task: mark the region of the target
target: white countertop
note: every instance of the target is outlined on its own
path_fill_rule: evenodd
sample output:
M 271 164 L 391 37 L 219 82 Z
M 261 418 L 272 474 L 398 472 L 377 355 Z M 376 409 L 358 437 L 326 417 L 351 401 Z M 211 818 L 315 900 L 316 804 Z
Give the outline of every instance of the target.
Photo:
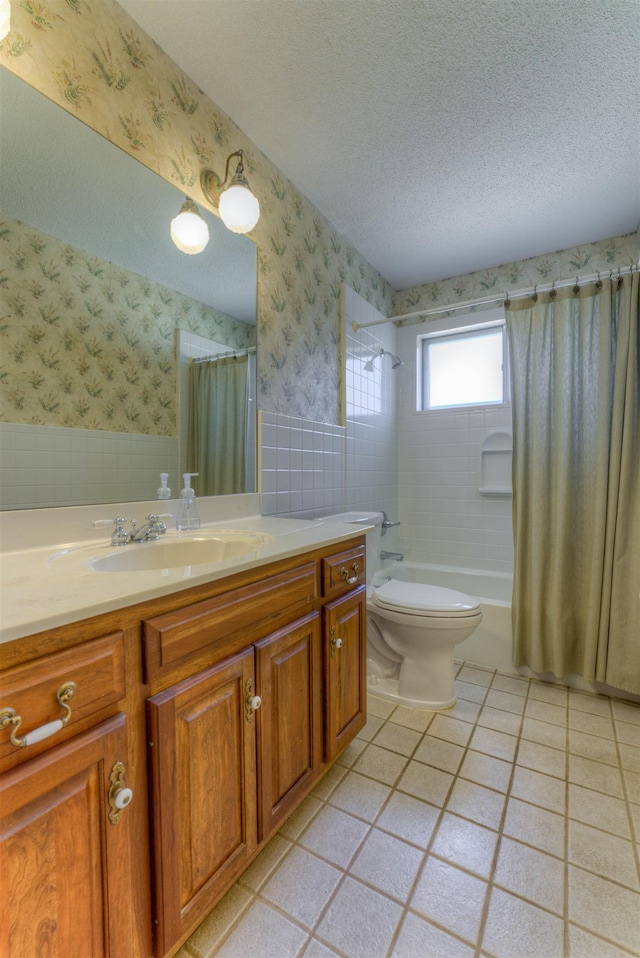
M 169 569 L 117 572 L 98 572 L 91 565 L 92 559 L 115 552 L 110 542 L 110 531 L 102 529 L 90 539 L 60 543 L 3 552 L 0 556 L 0 643 L 9 642 L 28 635 L 193 587 L 271 562 L 345 540 L 366 531 L 368 527 L 320 519 L 308 520 L 246 515 L 203 523 L 200 533 L 211 534 L 221 530 L 245 530 L 260 533 L 268 540 L 249 553 L 238 558 Z M 199 533 L 179 533 L 169 530 L 162 538 L 188 537 Z M 154 543 L 132 543 L 119 549 L 146 549 Z

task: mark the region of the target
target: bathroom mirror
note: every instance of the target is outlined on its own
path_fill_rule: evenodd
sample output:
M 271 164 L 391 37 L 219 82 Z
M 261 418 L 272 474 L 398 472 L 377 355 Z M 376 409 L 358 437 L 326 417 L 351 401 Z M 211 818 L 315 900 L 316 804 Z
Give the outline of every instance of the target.
M 2 508 L 66 505 L 154 498 L 158 471 L 169 471 L 175 495 L 179 494 L 179 472 L 184 466 L 183 408 L 184 386 L 178 380 L 186 365 L 186 354 L 178 355 L 178 339 L 196 354 L 247 351 L 255 357 L 257 250 L 250 238 L 231 233 L 214 214 L 200 207 L 211 234 L 207 249 L 193 257 L 180 252 L 170 239 L 169 226 L 185 198 L 183 193 L 5 69 L 0 67 L 2 126 L 0 194 L 0 269 L 12 324 L 4 331 L 4 356 L 0 363 L 0 437 L 5 465 L 0 493 Z M 79 467 L 76 498 L 47 497 L 43 469 L 71 464 L 47 455 L 53 443 L 71 450 Z M 43 487 L 21 503 L 4 486 L 8 475 L 15 490 L 32 481 Z M 87 496 L 81 474 L 100 476 L 100 490 Z M 82 435 L 88 463 L 73 445 L 74 437 Z M 123 496 L 123 473 L 130 473 L 129 494 Z M 101 465 L 95 454 L 99 446 L 105 458 Z

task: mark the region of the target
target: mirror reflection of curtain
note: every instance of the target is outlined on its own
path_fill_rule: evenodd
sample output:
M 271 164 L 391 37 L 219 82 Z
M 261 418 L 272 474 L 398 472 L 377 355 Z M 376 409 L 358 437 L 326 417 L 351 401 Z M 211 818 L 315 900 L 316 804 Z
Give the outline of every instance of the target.
M 557 291 L 555 298 L 541 294 L 536 304 L 529 299 L 512 303 L 506 314 L 513 378 L 515 571 L 513 612 L 515 664 L 561 676 L 572 673 L 640 694 L 640 519 L 639 338 L 638 273 L 580 288 Z
M 241 355 L 190 363 L 190 383 L 188 456 L 189 470 L 200 474 L 194 484 L 199 496 L 245 493 L 246 486 L 247 388 L 248 356 Z

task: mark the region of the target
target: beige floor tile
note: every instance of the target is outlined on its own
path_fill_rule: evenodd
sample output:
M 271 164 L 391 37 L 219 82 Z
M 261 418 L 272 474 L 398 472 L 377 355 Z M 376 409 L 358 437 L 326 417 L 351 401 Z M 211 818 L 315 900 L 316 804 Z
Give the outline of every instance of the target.
M 517 765 L 514 774 L 512 784 L 512 796 L 561 814 L 565 813 L 565 792 L 566 786 L 564 781 Z
M 315 933 L 319 938 L 353 958 L 370 958 L 375 955 L 385 955 L 389 949 L 402 915 L 402 908 L 394 902 L 351 878 L 347 878 L 337 891 Z
M 618 766 L 618 756 L 615 741 L 593 735 L 577 730 L 569 729 L 569 749 L 572 754 L 578 755 L 614 766 Z
M 513 767 L 511 763 L 477 751 L 469 749 L 466 754 L 459 773 L 464 778 L 506 793 L 508 789 Z
M 390 787 L 350 771 L 331 794 L 329 799 L 330 803 L 371 823 L 375 819 L 391 792 Z
M 445 813 L 439 826 L 431 851 L 436 854 L 484 878 L 489 878 L 498 835 L 493 831 L 449 813 Z
M 635 747 L 640 747 L 640 726 L 635 724 L 621 721 L 615 721 L 615 735 L 617 740 L 622 743 Z
M 640 846 L 640 806 L 629 802 L 629 810 L 631 821 L 632 839 Z
M 367 824 L 340 810 L 327 805 L 313 820 L 300 837 L 298 842 L 306 848 L 329 860 L 330 862 L 343 868 L 347 867 L 367 833 L 369 828 Z
M 374 739 L 373 744 L 405 756 L 411 756 L 421 739 L 422 735 L 419 731 L 399 725 L 387 722 L 378 733 Z
M 236 883 L 190 937 L 187 943 L 189 957 L 194 955 L 198 958 L 206 958 L 213 953 L 236 920 L 254 899 L 254 895 Z
M 438 713 L 429 727 L 429 735 L 460 745 L 466 745 L 472 732 L 472 728 L 469 723 Z
M 478 725 L 508 734 L 516 736 L 520 733 L 520 729 L 522 722 L 521 716 L 509 711 L 502 710 L 488 705 L 488 698 L 486 703 L 483 707 L 478 719 Z
M 525 717 L 522 727 L 521 735 L 524 739 L 537 742 L 552 747 L 565 750 L 567 742 L 567 731 L 563 726 L 559 726 L 535 719 Z
M 458 698 L 479 704 L 483 703 L 488 691 L 486 686 L 477 685 L 457 679 L 455 680 L 455 692 Z
M 513 761 L 518 741 L 516 737 L 503 732 L 478 726 L 474 731 L 470 745 L 472 749 L 482 752 L 507 761 Z
M 569 729 L 576 730 L 586 732 L 586 733 L 608 739 L 614 739 L 614 731 L 613 720 L 608 716 L 570 708 L 569 711 Z
M 300 951 L 307 938 L 307 933 L 263 902 L 257 901 L 247 911 L 231 934 L 216 953 L 216 958 L 235 958 L 239 956 L 258 955 L 262 958 L 294 958 Z
M 563 707 L 567 706 L 568 700 L 568 689 L 563 686 L 546 684 L 532 681 L 529 690 L 529 698 Z
M 302 954 L 302 958 L 338 958 L 338 953 L 336 952 L 325 944 L 312 937 L 309 940 Z
M 469 723 L 473 724 L 477 719 L 482 707 L 480 703 L 472 702 L 459 697 L 454 706 L 447 710 L 447 717 L 451 717 Z
M 489 789 L 479 784 L 458 778 L 455 783 L 447 804 L 447 810 L 495 830 L 499 829 L 504 808 L 505 797 L 503 793 Z
M 430 856 L 427 861 L 410 903 L 411 908 L 472 944 L 476 942 L 479 931 L 483 908 L 488 886 L 486 882 L 469 874 L 454 866 L 437 858 Z
M 503 674 L 505 673 L 497 673 L 494 678 L 491 688 L 494 690 L 499 690 L 512 693 L 521 696 L 526 696 L 530 685 L 530 680 L 527 678 Z
M 576 867 L 570 865 L 568 880 L 569 897 L 568 914 L 570 920 L 597 934 L 609 939 L 637 954 L 640 950 L 640 923 L 638 919 L 639 900 L 637 893 Z
M 408 793 L 424 801 L 429 802 L 439 808 L 443 807 L 453 780 L 453 776 L 446 772 L 423 764 L 417 761 L 410 761 L 397 784 L 397 789 Z
M 563 951 L 564 924 L 560 918 L 504 891 L 494 888 L 491 893 L 490 905 L 482 942 L 483 951 L 497 958 L 555 958 L 561 958 Z
M 622 767 L 640 773 L 640 748 L 636 748 L 630 745 L 620 743 L 619 746 L 620 758 Z
M 485 707 L 489 707 L 506 711 L 521 716 L 524 710 L 525 704 L 525 699 L 523 695 L 497 689 L 494 684 L 489 691 L 485 700 Z
M 358 737 L 367 741 L 371 741 L 384 723 L 385 719 L 374 714 L 370 713 L 367 718 L 367 721 L 363 729 L 358 733 Z
M 394 792 L 377 821 L 376 826 L 416 845 L 421 849 L 426 849 L 430 841 L 440 814 L 438 809 L 433 806 L 400 792 Z
M 569 704 L 570 708 L 597 715 L 611 717 L 611 705 L 609 697 L 605 696 L 601 696 L 590 693 L 581 692 L 570 688 L 569 693 Z
M 441 958 L 474 958 L 474 949 L 442 931 L 413 913 L 407 913 L 404 920 L 394 948 L 392 952 L 391 958 Z
M 569 958 L 629 958 L 629 952 L 623 950 L 595 935 L 569 922 L 568 930 L 569 944 Z
M 310 929 L 315 925 L 329 899 L 343 876 L 343 872 L 328 864 L 302 848 L 295 847 L 261 890 L 261 896 Z
M 290 839 L 295 840 L 307 826 L 316 814 L 324 807 L 324 803 L 320 801 L 313 795 L 309 795 L 296 810 L 289 817 L 285 822 L 280 830 L 280 834 Z
M 557 777 L 565 779 L 567 762 L 565 752 L 538 743 L 522 740 L 519 745 L 517 756 L 517 764 Z
M 640 890 L 640 886 L 632 842 L 584 824 L 570 820 L 568 826 L 568 860 L 573 864 L 604 877 L 625 885 L 635 890 Z M 640 909 L 640 897 L 638 903 Z
M 504 834 L 518 839 L 523 842 L 563 859 L 565 854 L 565 832 L 566 828 L 564 816 L 553 812 L 527 803 L 515 798 L 509 798 L 504 825 Z
M 321 780 L 314 788 L 312 794 L 319 799 L 323 800 L 327 799 L 347 774 L 347 768 L 336 763 L 325 775 Z
M 379 747 L 375 744 L 370 744 L 355 762 L 353 767 L 354 771 L 388 785 L 393 786 L 403 772 L 408 760 L 405 756 Z
M 544 701 L 537 700 L 530 697 L 527 701 L 525 708 L 525 715 L 530 718 L 556 725 L 565 728 L 567 720 L 567 709 L 563 707 Z
M 474 666 L 466 665 L 458 672 L 457 678 L 463 681 L 487 687 L 491 686 L 495 673 L 493 670 L 485 670 Z
M 367 701 L 367 712 L 369 716 L 374 716 L 386 719 L 393 714 L 397 707 L 394 702 L 377 697 L 373 694 L 369 694 Z
M 640 703 L 630 703 L 617 700 L 612 700 L 612 711 L 615 719 L 640 725 Z
M 424 857 L 422 850 L 382 831 L 374 828 L 369 834 L 350 869 L 350 874 L 403 903 L 407 901 Z
M 358 738 L 355 738 L 347 747 L 337 760 L 337 764 L 347 767 L 351 767 L 356 761 L 368 744 L 366 740 Z
M 423 733 L 425 732 L 437 713 L 429 710 L 420 709 L 398 706 L 390 717 L 389 722 L 394 724 Z
M 619 769 L 585 757 L 570 754 L 569 759 L 569 781 L 616 797 L 624 798 L 621 773 Z
M 571 783 L 569 787 L 569 798 L 568 813 L 570 818 L 612 833 L 626 839 L 630 838 L 629 823 L 626 804 L 623 800 Z
M 464 747 L 459 745 L 436 738 L 427 733 L 414 754 L 413 759 L 451 773 L 456 773 L 464 754 Z
M 627 791 L 627 797 L 631 803 L 640 804 L 640 774 L 627 769 L 623 769 L 623 776 Z
M 501 840 L 494 882 L 537 905 L 562 916 L 564 904 L 564 861 L 506 837 Z
M 292 842 L 277 833 L 240 878 L 241 883 L 254 891 L 258 891 L 281 860 L 293 847 Z

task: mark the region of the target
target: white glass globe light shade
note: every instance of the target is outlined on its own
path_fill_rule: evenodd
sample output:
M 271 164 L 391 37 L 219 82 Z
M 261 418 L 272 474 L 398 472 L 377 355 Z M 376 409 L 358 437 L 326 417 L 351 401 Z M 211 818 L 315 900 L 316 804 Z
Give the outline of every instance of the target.
M 243 234 L 250 232 L 255 226 L 258 221 L 260 214 L 259 202 L 247 186 L 238 183 L 234 183 L 220 195 L 219 208 L 220 215 L 226 227 L 233 232 Z
M 209 231 L 206 223 L 198 212 L 193 201 L 186 201 L 179 213 L 171 222 L 170 236 L 178 249 L 187 254 L 192 255 L 202 252 L 209 241 Z
M 10 30 L 10 14 L 11 16 L 10 0 L 0 0 L 0 40 L 4 39 L 8 34 Z

